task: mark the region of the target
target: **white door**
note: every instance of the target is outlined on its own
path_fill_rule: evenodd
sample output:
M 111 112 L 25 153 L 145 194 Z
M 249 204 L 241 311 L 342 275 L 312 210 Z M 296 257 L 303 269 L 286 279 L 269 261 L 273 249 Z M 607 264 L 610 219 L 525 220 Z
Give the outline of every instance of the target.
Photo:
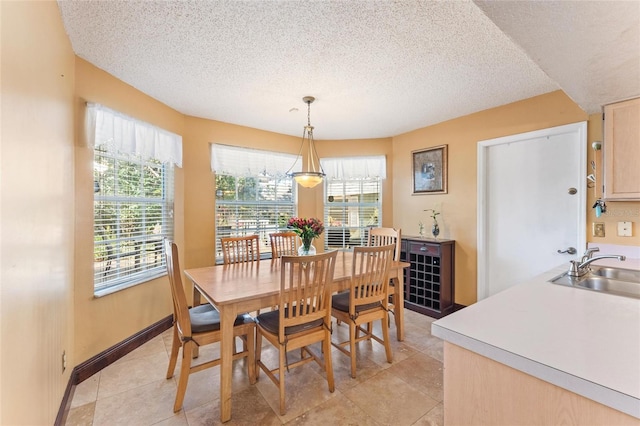
M 569 265 L 569 261 L 582 254 L 586 246 L 585 228 L 586 208 L 586 121 L 552 128 L 479 142 L 478 147 L 478 301 L 564 263 Z M 578 253 L 558 253 L 573 247 Z

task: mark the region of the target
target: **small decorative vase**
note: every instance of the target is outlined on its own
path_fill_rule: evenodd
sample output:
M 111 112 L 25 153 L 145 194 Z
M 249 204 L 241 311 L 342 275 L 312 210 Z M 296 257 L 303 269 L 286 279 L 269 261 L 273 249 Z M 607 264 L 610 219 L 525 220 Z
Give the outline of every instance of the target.
M 303 244 L 298 248 L 298 255 L 300 256 L 315 255 L 316 253 L 316 249 L 312 244 L 312 240 L 310 239 L 304 239 L 302 240 Z
M 433 225 L 432 226 L 431 232 L 432 232 L 434 238 L 437 238 L 440 232 L 439 226 L 437 222 L 434 221 Z

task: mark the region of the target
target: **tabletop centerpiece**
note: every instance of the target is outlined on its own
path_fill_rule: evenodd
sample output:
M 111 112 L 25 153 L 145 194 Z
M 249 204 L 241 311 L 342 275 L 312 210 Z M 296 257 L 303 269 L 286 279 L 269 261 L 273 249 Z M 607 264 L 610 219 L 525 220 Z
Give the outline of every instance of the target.
M 319 237 L 324 230 L 323 222 L 316 218 L 308 218 L 291 217 L 287 223 L 287 228 L 291 229 L 302 239 L 302 244 L 298 250 L 298 255 L 316 255 L 316 249 L 312 244 L 312 240 Z

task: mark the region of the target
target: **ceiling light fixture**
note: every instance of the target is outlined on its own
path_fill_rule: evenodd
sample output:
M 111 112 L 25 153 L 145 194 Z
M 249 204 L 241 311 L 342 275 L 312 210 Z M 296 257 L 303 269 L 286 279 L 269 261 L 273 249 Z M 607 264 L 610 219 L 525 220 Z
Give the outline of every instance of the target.
M 310 123 L 310 106 L 316 99 L 311 96 L 306 96 L 302 99 L 308 106 L 308 123 L 304 128 L 301 146 L 297 157 L 294 163 L 287 173 L 287 175 L 293 177 L 298 184 L 306 188 L 312 188 L 322 182 L 325 174 L 320 163 L 318 155 L 315 148 L 313 133 L 314 128 Z M 302 162 L 302 155 L 305 148 L 305 140 L 307 148 L 306 165 L 301 172 L 290 172 L 300 158 Z

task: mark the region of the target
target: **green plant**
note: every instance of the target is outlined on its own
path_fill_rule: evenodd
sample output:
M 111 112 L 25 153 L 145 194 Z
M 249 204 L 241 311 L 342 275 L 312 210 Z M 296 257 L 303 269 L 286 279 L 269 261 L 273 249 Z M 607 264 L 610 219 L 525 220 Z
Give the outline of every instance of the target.
M 431 216 L 435 223 L 436 221 L 437 223 L 437 215 L 441 214 L 434 209 L 426 209 L 425 212 L 431 212 L 430 216 Z

